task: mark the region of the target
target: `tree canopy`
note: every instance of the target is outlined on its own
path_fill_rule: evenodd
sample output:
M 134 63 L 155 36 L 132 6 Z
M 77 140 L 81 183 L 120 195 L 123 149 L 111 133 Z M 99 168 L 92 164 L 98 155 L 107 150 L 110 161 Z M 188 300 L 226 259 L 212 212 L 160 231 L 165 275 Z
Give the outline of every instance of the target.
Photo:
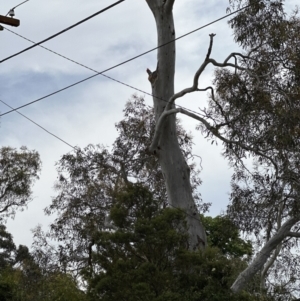
M 94 235 L 100 229 L 110 228 L 108 216 L 116 194 L 123 191 L 131 183 L 136 182 L 148 188 L 162 207 L 168 206 L 166 190 L 162 173 L 157 160 L 147 152 L 147 148 L 150 143 L 154 128 L 154 121 L 153 110 L 145 105 L 144 99 L 134 96 L 132 100 L 127 103 L 124 112 L 124 119 L 116 125 L 119 134 L 114 143 L 111 151 L 103 146 L 96 146 L 90 145 L 83 149 L 63 156 L 57 165 L 58 171 L 58 180 L 56 184 L 57 196 L 53 199 L 52 204 L 45 209 L 46 214 L 56 214 L 57 217 L 49 232 L 45 233 L 38 227 L 35 232 L 35 247 L 38 253 L 42 249 L 49 248 L 43 252 L 50 253 L 54 256 L 52 261 L 59 265 L 64 265 L 65 269 L 73 271 L 77 267 L 79 271 L 84 267 L 91 264 L 91 250 L 94 245 Z M 201 181 L 193 160 L 191 136 L 183 130 L 178 121 L 178 135 L 180 144 L 186 159 L 189 163 L 191 174 L 193 194 L 201 211 L 206 212 L 210 204 L 202 202 L 198 189 Z M 55 257 L 51 243 L 51 239 L 57 240 L 59 244 Z
M 230 230 L 221 242 L 217 242 L 219 235 L 216 230 L 221 227 L 227 222 L 226 218 L 207 219 L 207 229 L 209 237 L 210 247 L 205 251 L 192 252 L 187 249 L 188 239 L 185 214 L 182 210 L 171 208 L 161 208 L 159 201 L 155 200 L 150 192 L 139 184 L 133 184 L 126 188 L 116 196 L 110 212 L 111 220 L 114 226 L 114 231 L 103 230 L 98 232 L 95 238 L 95 248 L 92 257 L 95 266 L 93 270 L 86 269 L 84 275 L 88 282 L 88 295 L 93 300 L 211 300 L 254 300 L 251 295 L 246 293 L 235 295 L 229 290 L 232 280 L 246 263 L 240 258 L 251 253 L 251 245 L 239 238 L 237 227 L 231 224 L 232 235 Z M 217 250 L 216 245 L 222 246 L 222 250 Z
M 82 301 L 86 300 L 86 295 L 79 289 L 73 276 L 66 274 L 61 271 L 50 271 L 39 265 L 34 258 L 27 247 L 22 245 L 16 248 L 11 234 L 7 232 L 5 226 L 1 224 L 0 241 L 0 300 L 3 301 L 50 301 L 61 300 Z
M 40 170 L 41 162 L 38 153 L 35 151 L 30 151 L 25 147 L 21 147 L 19 150 L 8 147 L 1 147 L 0 152 L 0 221 L 4 221 L 8 217 L 13 217 L 17 210 L 22 210 L 31 200 L 32 185 L 37 178 L 38 180 L 38 174 Z

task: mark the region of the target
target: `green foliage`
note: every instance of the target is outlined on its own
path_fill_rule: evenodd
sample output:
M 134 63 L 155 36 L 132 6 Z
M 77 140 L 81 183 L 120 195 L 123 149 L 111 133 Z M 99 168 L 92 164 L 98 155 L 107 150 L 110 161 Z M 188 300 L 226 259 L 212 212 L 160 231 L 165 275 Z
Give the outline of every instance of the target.
M 2 147 L 0 150 L 0 192 L 1 190 L 0 199 L 0 221 L 10 216 L 14 216 L 17 210 L 22 210 L 27 205 L 30 200 L 31 192 L 31 187 L 33 183 L 38 177 L 38 173 L 40 169 L 41 162 L 38 153 L 34 151 L 29 151 L 26 147 L 22 147 L 18 150 L 8 147 Z
M 92 269 L 91 252 L 98 230 L 107 228 L 106 217 L 110 212 L 116 193 L 121 193 L 130 181 L 142 183 L 154 196 L 161 206 L 167 206 L 167 194 L 163 175 L 157 157 L 150 155 L 147 150 L 153 137 L 155 120 L 153 110 L 146 105 L 145 100 L 141 97 L 133 96 L 124 109 L 124 119 L 115 125 L 119 134 L 110 151 L 102 146 L 89 145 L 85 148 L 65 155 L 57 164 L 58 173 L 58 180 L 56 184 L 57 196 L 52 200 L 52 204 L 45 209 L 46 214 L 55 216 L 55 221 L 50 225 L 50 229 L 45 233 L 38 226 L 34 232 L 34 243 L 35 253 L 40 258 L 47 256 L 43 260 L 65 271 L 79 272 L 84 266 Z M 178 121 L 177 132 L 179 143 L 190 169 L 191 183 L 194 198 L 202 212 L 206 212 L 209 205 L 202 202 L 197 188 L 201 183 L 198 171 L 192 161 L 192 138 L 182 127 Z M 127 210 L 131 210 L 116 206 L 110 214 L 115 214 L 115 222 L 130 223 L 130 220 L 122 220 L 122 215 L 127 214 Z M 51 245 L 50 239 L 58 241 L 59 245 Z
M 5 269 L 1 269 L 0 274 L 0 301 L 8 301 L 12 300 L 12 301 L 16 300 L 14 292 L 16 291 L 17 287 L 16 283 L 14 280 L 14 272 L 12 268 L 10 267 L 6 267 Z
M 235 224 L 226 216 L 217 216 L 213 218 L 208 216 L 201 216 L 201 220 L 206 230 L 208 242 L 209 245 L 213 247 L 217 247 L 223 254 L 232 257 L 243 257 L 244 255 L 251 256 L 252 254 L 252 246 L 250 241 L 247 242 L 240 238 L 239 230 Z
M 82 301 L 86 300 L 86 295 L 79 289 L 75 280 L 71 275 L 56 271 L 45 270 L 38 265 L 34 258 L 30 253 L 27 247 L 21 245 L 17 248 L 16 248 L 11 234 L 7 232 L 4 225 L 0 225 L 0 301 L 74 301 Z
M 0 270 L 12 264 L 14 259 L 13 258 L 13 254 L 16 248 L 11 234 L 6 231 L 6 227 L 4 225 L 0 225 Z
M 30 275 L 19 268 L 14 269 L 8 268 L 2 271 L 0 277 L 0 301 L 9 301 L 7 300 L 17 301 L 82 301 L 86 300 L 86 295 L 78 289 L 77 285 L 73 278 L 69 275 L 58 272 L 44 275 L 35 270 Z M 36 276 L 39 274 L 38 279 Z
M 39 287 L 40 295 L 39 299 L 35 300 L 48 301 L 57 301 L 55 300 L 64 301 L 83 301 L 87 299 L 84 293 L 78 289 L 77 285 L 72 276 L 67 274 L 56 272 L 43 277 Z
M 230 286 L 245 262 L 238 258 L 231 259 L 223 254 L 240 257 L 251 252 L 251 246 L 240 239 L 236 228 L 226 220 L 221 218 L 216 218 L 215 222 L 207 217 L 206 221 L 211 231 L 211 241 L 217 241 L 212 237 L 219 234 L 217 230 L 222 225 L 231 225 L 229 230 L 234 230 L 232 235 L 224 235 L 222 241 L 233 239 L 232 244 L 221 251 L 214 247 L 209 247 L 204 251 L 191 252 L 187 250 L 187 243 L 188 239 L 186 229 L 185 214 L 181 210 L 170 208 L 163 209 L 153 198 L 151 193 L 145 188 L 138 184 L 131 185 L 121 193 L 115 196 L 115 200 L 110 217 L 115 227 L 115 231 L 100 231 L 95 241 L 96 248 L 93 255 L 94 270 L 86 269 L 83 274 L 88 283 L 88 294 L 91 300 L 126 300 L 130 301 L 143 300 L 159 301 L 172 300 L 208 300 L 213 301 L 222 300 L 255 300 L 245 292 L 241 295 L 233 295 L 230 291 Z
M 291 13 L 286 13 L 283 0 L 230 0 L 231 9 L 245 7 L 228 22 L 234 31 L 234 40 L 240 44 L 242 50 L 241 54 L 233 53 L 235 68 L 218 68 L 215 73 L 214 84 L 214 92 L 205 111 L 205 117 L 223 137 L 225 156 L 234 170 L 231 183 L 230 203 L 227 213 L 239 228 L 256 238 L 257 251 L 277 233 L 287 219 L 299 215 L 299 198 L 300 187 L 298 179 L 300 172 L 300 153 L 299 149 L 300 135 L 300 90 L 299 79 L 300 21 L 298 7 Z M 277 247 L 277 253 L 273 253 L 260 272 L 258 287 L 264 287 L 279 300 L 299 297 L 299 279 L 294 276 L 299 274 L 298 238 L 289 237 Z M 214 132 L 208 127 L 202 132 L 213 138 Z M 299 232 L 299 222 L 291 230 Z

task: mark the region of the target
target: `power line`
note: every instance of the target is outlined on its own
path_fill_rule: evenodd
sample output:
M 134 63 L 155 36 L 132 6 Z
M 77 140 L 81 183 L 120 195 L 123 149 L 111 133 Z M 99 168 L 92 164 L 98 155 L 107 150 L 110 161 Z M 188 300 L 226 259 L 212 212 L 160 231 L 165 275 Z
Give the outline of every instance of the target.
M 99 74 L 95 74 L 95 75 L 89 77 L 75 83 L 61 89 L 44 96 L 37 99 L 28 103 L 11 110 L 4 113 L 0 115 L 0 117 L 6 115 L 19 109 L 25 107 L 42 100 L 58 93 L 68 89 L 79 84 L 92 78 L 97 76 Z
M 55 34 L 33 45 L 27 48 L 23 49 L 23 50 L 12 55 L 0 61 L 0 63 L 2 63 L 27 51 L 34 48 L 39 45 L 56 37 L 83 23 L 96 16 L 104 12 L 125 1 L 126 0 L 119 0 L 119 1 L 101 10 L 82 20 Z
M 106 75 L 96 70 L 76 61 L 54 51 L 44 46 L 40 45 L 38 46 L 50 52 L 67 60 L 82 67 L 101 75 L 107 78 L 120 84 L 152 97 L 159 99 L 167 103 L 168 103 L 168 101 L 160 97 L 153 95 L 153 94 L 140 89 L 128 84 L 116 79 Z M 7 28 L 5 28 L 5 29 L 14 34 L 32 43 L 36 43 L 35 42 L 11 30 Z M 195 114 L 199 115 L 199 113 L 197 112 L 182 106 L 178 105 L 176 106 L 179 107 L 189 111 Z M 150 106 L 149 106 L 149 107 L 153 108 Z
M 127 63 L 147 54 L 153 51 L 165 46 L 191 34 L 206 27 L 215 23 L 249 7 L 248 5 L 229 14 L 215 20 L 207 24 L 189 32 L 174 39 L 168 42 L 158 46 L 140 54 L 122 62 L 104 70 L 99 72 L 88 67 L 87 68 L 98 73 L 84 79 L 74 83 L 56 91 L 23 105 L 13 110 L 8 111 L 0 115 L 0 117 L 10 113 L 21 108 L 25 107 L 42 100 L 56 94 L 68 89 L 79 84 L 97 76 Z M 147 92 L 140 90 L 134 87 L 118 81 L 118 82 L 134 89 L 162 100 L 167 101 L 151 94 Z M 44 41 L 37 43 L 30 47 L 25 49 L 30 49 L 36 46 L 39 46 Z M 23 52 L 19 52 L 19 53 L 9 57 L 1 61 L 0 63 L 6 60 Z M 78 63 L 80 66 L 85 66 L 79 63 Z M 110 78 L 111 79 L 117 81 L 117 80 Z M 126 1 L 122 0 L 120 1 Z M 47 47 L 42 47 L 45 48 Z
M 31 119 L 25 115 L 14 109 L 16 113 L 17 113 L 31 122 L 46 132 L 51 135 L 55 138 L 59 140 L 68 146 L 72 148 L 77 151 L 80 151 L 84 156 L 85 154 L 80 149 L 75 147 L 64 140 L 46 129 Z M 182 212 L 188 216 L 193 217 L 191 218 L 198 220 L 201 224 L 201 220 L 200 220 L 194 216 L 193 216 L 186 212 L 181 208 L 175 206 L 169 203 L 168 203 L 170 206 Z M 0 102 L 1 102 L 8 107 L 12 109 L 14 108 L 2 100 L 0 98 Z M 138 160 L 140 159 L 135 159 Z
M 70 147 L 76 150 L 79 150 L 61 138 L 47 130 L 47 129 L 43 127 L 28 117 L 18 111 L 12 107 L 2 100 L 0 98 L 0 102 L 1 102 L 8 107 L 31 122 L 36 125 L 40 128 L 46 132 L 64 143 Z M 97 73 L 99 72 L 82 64 L 68 58 L 52 50 L 41 45 L 38 45 L 41 47 L 47 50 L 72 62 L 90 70 Z M 139 91 L 147 94 L 147 93 L 147 92 L 140 90 L 131 86 L 121 82 L 115 79 L 110 77 L 103 74 L 102 75 L 110 79 L 119 83 L 127 86 L 131 88 L 135 89 Z M 26 38 L 21 35 L 14 32 L 6 28 L 5 29 L 14 34 L 30 42 L 35 43 L 29 39 Z M 152 94 L 150 94 L 148 93 L 150 95 Z
M 10 10 L 6 15 L 7 16 L 11 11 L 25 3 L 29 1 L 30 0 L 25 0 L 27 1 L 22 1 L 24 2 L 20 3 L 11 9 Z
M 102 73 L 94 69 L 67 57 L 53 50 L 41 45 L 38 46 L 50 52 L 67 60 L 84 68 L 88 70 L 92 71 L 105 77 L 111 80 L 128 87 L 137 91 L 145 94 L 150 96 L 159 98 L 150 93 L 140 89 L 128 84 L 116 79 Z M 5 27 L 4 27 L 6 30 L 15 35 L 32 43 L 36 43 L 35 42 L 11 30 Z M 158 98 L 162 100 L 164 99 Z
M 159 98 L 149 93 L 139 89 L 120 81 L 105 75 L 101 73 L 105 72 L 106 71 L 99 72 L 93 69 L 75 61 L 70 59 L 69 58 L 58 53 L 43 46 L 39 45 L 39 43 L 36 43 L 35 46 L 39 46 L 47 50 L 72 62 L 92 71 L 98 74 L 96 74 L 76 83 L 75 84 L 77 84 L 89 79 L 99 74 L 119 83 L 146 94 L 157 98 Z M 76 149 L 76 148 L 62 139 L 47 130 L 26 116 L 16 110 L 25 106 L 25 105 L 17 108 L 15 109 L 1 100 L 0 101 L 3 103 L 12 109 L 12 110 L 1 115 L 0 116 L 7 114 L 13 111 L 15 111 L 19 114 L 33 123 L 48 133 L 74 149 Z M 6 28 L 5 29 L 14 34 L 30 42 L 34 43 L 34 42 L 10 30 Z M 74 84 L 65 88 L 59 90 L 46 96 L 47 97 L 53 95 L 73 86 Z M 44 99 L 46 97 L 42 97 L 28 104 L 27 105 L 31 104 L 40 100 Z M 178 39 L 179 39 L 192 33 L 196 31 L 196 30 L 193 31 L 177 38 Z M 199 113 L 191 110 L 189 111 L 191 111 L 197 114 Z M 161 98 L 158 99 L 160 99 L 167 102 L 167 101 Z M 178 106 L 186 109 L 188 109 L 187 108 L 180 106 Z M 209 24 L 213 23 L 217 21 L 215 21 L 210 23 Z M 24 3 L 28 1 L 30 0 L 23 2 Z
M 248 6 L 242 8 L 232 13 L 196 29 L 175 39 L 174 40 L 154 48 L 122 63 L 114 66 L 101 72 L 95 70 L 82 64 L 68 58 L 56 52 L 45 47 L 40 45 L 41 44 L 63 33 L 80 24 L 110 8 L 126 0 L 121 0 L 99 12 L 85 19 L 62 31 L 38 43 L 36 43 L 32 46 L 25 49 L 1 61 L 0 62 L 1 63 L 24 52 L 29 50 L 37 46 L 39 46 L 74 63 L 92 71 L 96 73 L 96 74 L 66 87 L 36 100 L 25 105 L 19 107 L 15 109 L 3 101 L 1 99 L 0 101 L 7 106 L 13 110 L 0 115 L 2 116 L 14 111 L 28 120 L 46 132 L 62 142 L 75 150 L 80 150 L 73 146 L 64 140 L 49 131 L 28 117 L 21 113 L 17 111 L 19 109 L 46 98 L 58 93 L 69 88 L 92 78 L 100 74 L 112 80 L 153 97 L 157 97 L 149 93 L 124 83 L 111 77 L 104 75 L 103 73 L 133 60 L 153 51 L 166 45 L 182 38 L 199 30 L 217 22 L 248 7 Z M 196 220 L 201 222 L 199 219 L 191 215 L 182 209 L 171 204 L 168 204 L 172 207 L 180 211 Z M 19 36 L 24 39 L 33 43 L 34 42 L 6 28 L 5 29 Z M 30 0 L 26 0 L 15 7 L 19 6 L 24 3 Z M 160 99 L 167 102 L 165 99 L 159 98 Z M 190 110 L 190 111 L 194 112 L 198 114 L 197 112 Z M 188 109 L 184 107 L 178 106 L 186 109 Z
M 73 146 L 61 138 L 54 134 L 49 131 L 31 119 L 25 115 L 16 110 L 8 104 L 2 100 L 0 98 L 0 102 L 1 102 L 8 107 L 12 109 L 14 109 L 14 111 L 28 120 L 46 132 L 54 137 L 67 145 L 72 148 L 76 150 L 77 150 L 77 148 Z

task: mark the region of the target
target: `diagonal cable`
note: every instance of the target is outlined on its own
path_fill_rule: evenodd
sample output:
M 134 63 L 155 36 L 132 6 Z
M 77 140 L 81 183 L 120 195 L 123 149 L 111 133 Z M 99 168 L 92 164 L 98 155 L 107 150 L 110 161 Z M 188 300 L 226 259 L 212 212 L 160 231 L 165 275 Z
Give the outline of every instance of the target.
M 67 57 L 53 50 L 41 45 L 38 46 L 58 56 L 84 68 L 88 70 L 92 71 L 105 77 L 120 84 L 125 86 L 149 96 L 156 98 L 165 102 L 168 103 L 168 101 L 160 97 L 156 96 L 151 93 L 145 91 L 123 82 L 112 77 L 102 73 L 94 69 Z M 32 43 L 36 43 L 35 42 L 11 30 L 7 28 L 5 28 L 6 30 L 15 35 L 23 39 Z M 199 115 L 199 113 L 195 111 L 179 105 L 178 104 L 175 106 L 182 108 L 195 114 Z M 150 106 L 149 106 L 149 107 L 153 108 Z
M 29 1 L 30 0 L 25 0 L 27 1 L 24 1 L 20 3 L 12 8 L 11 9 L 6 15 L 7 17 L 8 15 L 9 14 L 11 10 L 13 10 L 18 7 Z
M 232 15 L 249 7 L 249 5 L 248 5 L 229 14 L 215 20 L 209 23 L 189 32 L 176 38 L 175 39 L 163 44 L 149 50 L 131 58 L 113 66 L 104 70 L 100 72 L 98 72 L 94 70 L 92 70 L 98 73 L 76 82 L 63 88 L 51 93 L 37 99 L 21 106 L 16 108 L 16 109 L 8 111 L 2 114 L 0 114 L 0 117 L 10 113 L 14 111 L 15 110 L 25 107 L 42 100 L 56 94 L 75 86 L 79 84 L 95 77 L 106 72 L 116 68 L 127 63 L 147 54 L 176 41 L 206 27 L 215 23 Z M 131 88 L 133 88 L 144 93 L 149 94 L 149 93 L 139 90 L 138 89 L 131 86 Z M 166 100 L 160 98 L 151 94 L 151 96 L 161 99 L 161 100 L 166 101 Z M 41 42 L 34 45 L 38 46 L 42 43 Z M 125 83 L 120 82 L 120 83 L 124 84 Z M 2 62 L 1 60 L 0 63 Z
M 57 33 L 41 41 L 14 54 L 6 58 L 1 60 L 0 63 L 2 63 L 27 51 L 36 47 L 43 43 L 44 43 L 56 37 L 85 22 L 102 13 L 125 1 L 126 0 L 119 0 L 119 1 L 101 10 L 82 20 Z
M 163 100 L 163 99 L 153 95 L 153 94 L 150 93 L 140 89 L 128 84 L 116 79 L 112 77 L 102 73 L 96 70 L 70 58 L 57 52 L 42 45 L 40 45 L 38 46 L 54 54 L 75 64 L 93 72 L 101 75 L 111 80 L 128 87 L 137 91 L 156 98 Z M 4 29 L 15 35 L 31 43 L 35 44 L 35 42 L 11 30 L 7 28 Z
M 21 113 L 2 100 L 0 98 L 0 102 L 1 102 L 8 107 L 14 110 L 14 111 L 28 120 L 43 130 L 54 137 L 62 142 L 75 150 L 77 150 L 77 148 L 73 146 L 61 138 L 49 131 L 45 128 L 40 125 L 25 115 Z
M 31 119 L 25 115 L 16 110 L 14 111 L 31 122 L 46 132 L 51 135 L 55 138 L 59 140 L 68 146 L 74 149 L 74 150 L 82 152 L 83 155 L 85 155 L 80 149 L 75 147 L 64 140 L 46 129 Z M 197 220 L 201 222 L 199 219 L 194 216 L 193 216 L 186 212 L 181 208 L 175 206 L 171 204 L 168 204 L 172 207 L 182 212 L 188 216 L 192 217 L 192 218 Z M 1 102 L 8 107 L 12 109 L 14 108 L 2 100 L 0 98 L 0 102 Z M 138 160 L 140 159 L 135 159 Z

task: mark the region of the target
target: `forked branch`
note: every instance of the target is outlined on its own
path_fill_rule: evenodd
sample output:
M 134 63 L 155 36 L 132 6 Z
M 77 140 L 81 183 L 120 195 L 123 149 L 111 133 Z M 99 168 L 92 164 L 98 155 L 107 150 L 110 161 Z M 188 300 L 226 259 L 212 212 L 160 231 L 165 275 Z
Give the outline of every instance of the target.
M 207 54 L 205 60 L 196 72 L 194 76 L 193 85 L 189 88 L 183 89 L 183 90 L 179 92 L 174 94 L 169 101 L 168 105 L 166 106 L 165 111 L 170 110 L 174 102 L 177 98 L 183 97 L 185 94 L 197 91 L 199 79 L 206 67 L 209 63 L 209 58 L 212 50 L 213 42 L 213 36 L 214 38 L 215 34 L 210 34 L 210 42 Z
M 207 65 L 212 64 L 217 67 L 232 67 L 239 70 L 244 71 L 251 72 L 246 68 L 244 68 L 240 66 L 238 66 L 237 61 L 237 56 L 239 56 L 243 58 L 244 59 L 250 59 L 249 57 L 244 55 L 240 53 L 235 53 L 237 52 L 232 53 L 225 59 L 223 63 L 220 63 L 215 60 L 210 58 L 211 53 L 213 45 L 213 39 L 215 35 L 214 33 L 210 34 L 210 41 L 207 53 L 204 61 L 194 75 L 193 84 L 191 87 L 183 89 L 183 90 L 177 93 L 176 93 L 169 99 L 168 104 L 165 109 L 165 111 L 170 110 L 172 107 L 176 99 L 183 97 L 186 94 L 198 91 L 201 91 L 198 89 L 199 79 L 200 77 L 203 72 L 207 66 Z M 235 58 L 235 64 L 229 63 L 230 58 Z
M 244 150 L 252 152 L 264 157 L 270 161 L 274 166 L 277 171 L 278 168 L 276 162 L 269 156 L 268 156 L 257 149 L 250 146 L 244 144 L 238 141 L 229 140 L 221 135 L 218 130 L 218 127 L 213 126 L 204 118 L 196 114 L 186 110 L 182 108 L 178 108 L 164 111 L 161 115 L 156 125 L 155 133 L 152 142 L 151 146 L 149 148 L 149 152 L 154 152 L 158 148 L 159 144 L 159 139 L 161 135 L 163 124 L 165 120 L 169 115 L 174 114 L 181 113 L 199 121 L 216 137 L 222 141 L 227 144 L 236 145 L 244 149 Z

